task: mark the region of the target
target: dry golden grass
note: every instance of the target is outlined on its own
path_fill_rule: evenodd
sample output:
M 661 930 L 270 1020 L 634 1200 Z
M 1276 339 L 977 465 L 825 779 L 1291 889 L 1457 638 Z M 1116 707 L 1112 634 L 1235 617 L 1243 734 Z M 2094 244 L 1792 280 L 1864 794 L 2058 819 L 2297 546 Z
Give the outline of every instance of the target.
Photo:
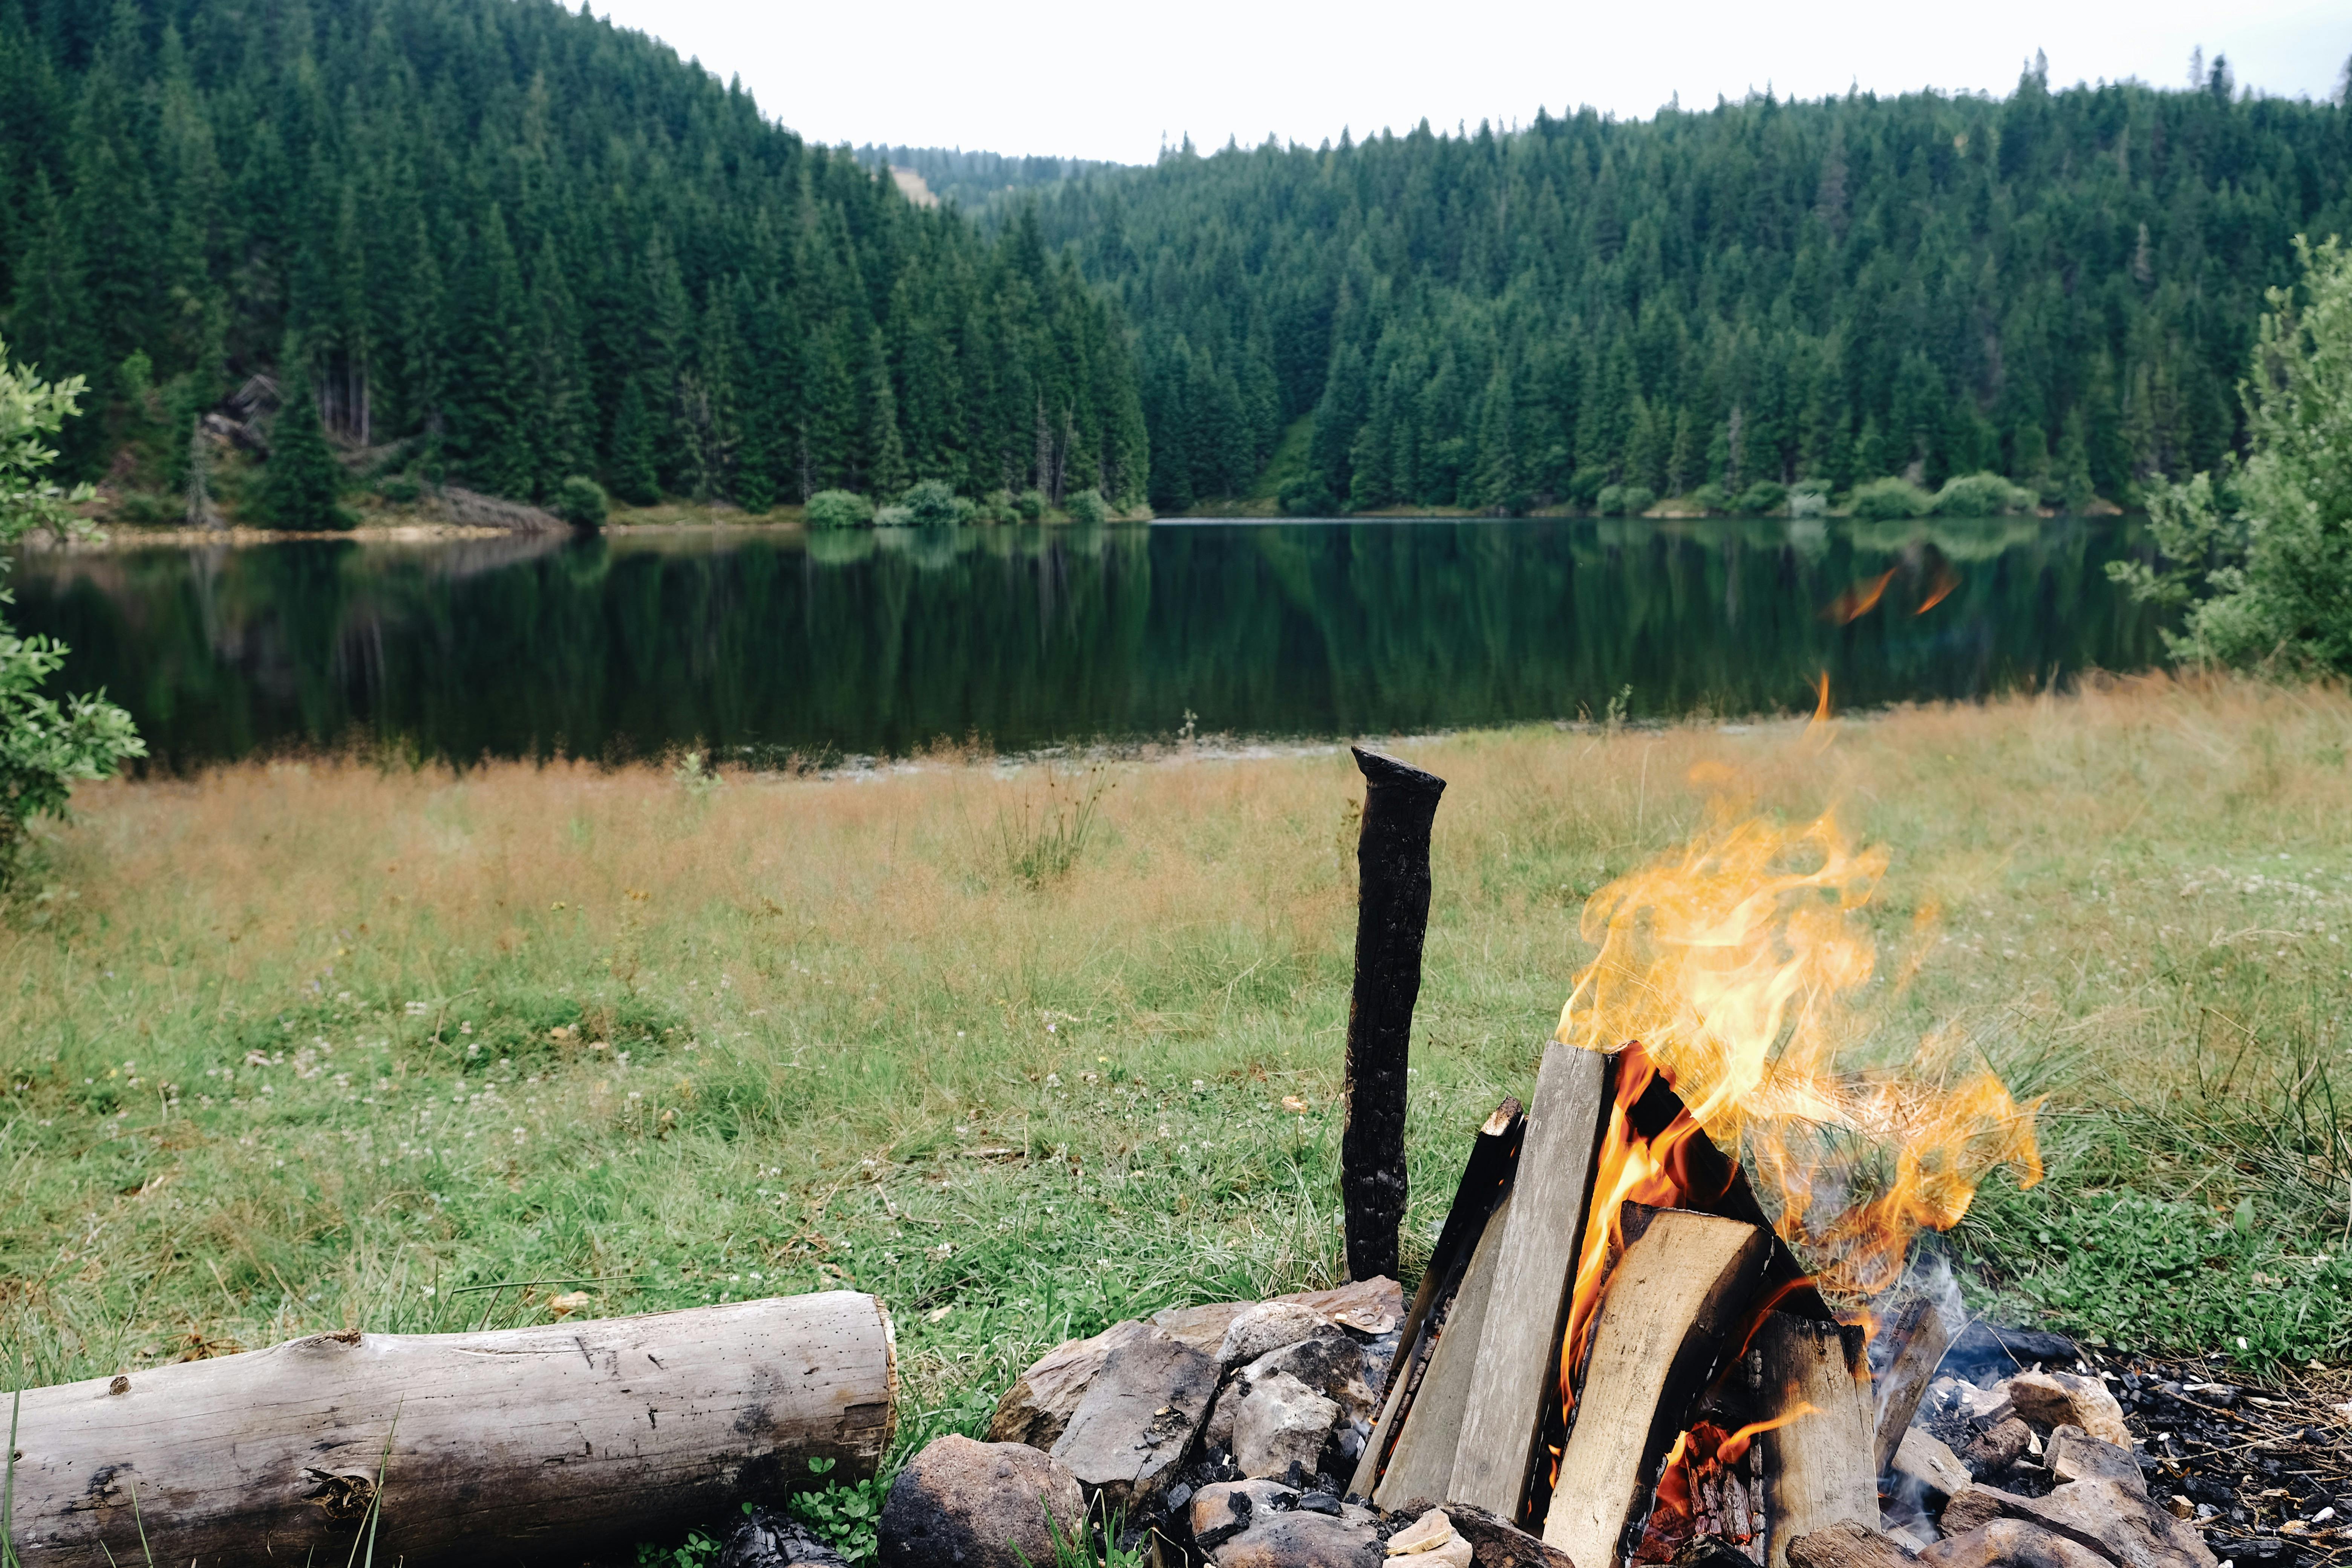
M 664 770 L 499 764 L 456 774 L 322 759 L 89 790 L 0 929 L 0 1334 L 49 1379 L 326 1326 L 407 1327 L 542 1315 L 556 1288 L 459 1292 L 507 1279 L 584 1279 L 598 1313 L 856 1280 L 897 1309 L 921 1404 L 909 1436 L 971 1422 L 1014 1369 L 1054 1338 L 1170 1300 L 1305 1284 L 1337 1267 L 1332 1169 L 1352 912 L 1354 768 L 1339 750 L 1049 768 L 945 757 L 884 776 L 688 783 Z M 1689 835 L 1726 796 L 1790 817 L 1836 805 L 1851 830 L 1894 853 L 1879 920 L 1891 938 L 1932 902 L 1945 933 L 1888 1028 L 1958 1027 L 2026 1093 L 2047 1093 L 2052 1180 L 2025 1195 L 1997 1181 L 1957 1239 L 1982 1279 L 2080 1327 L 2156 1342 L 2248 1336 L 2254 1352 L 2334 1353 L 2347 1333 L 2336 1233 L 2352 1223 L 2352 1151 L 2331 1100 L 2352 901 L 2352 703 L 2341 690 L 2138 680 L 2069 696 L 1891 712 L 1808 734 L 1800 725 L 1469 733 L 1406 746 L 1450 784 L 1437 821 L 1434 912 L 1417 1033 L 1412 1247 L 1444 1204 L 1465 1132 L 1504 1090 L 1523 1090 L 1579 963 L 1580 902 L 1608 879 Z M 2114 1234 L 2127 1221 L 2172 1250 L 2123 1258 Z M 2200 1268 L 2245 1306 L 2179 1288 L 2178 1268 Z M 1054 863 L 1091 802 L 1092 826 L 1065 873 Z

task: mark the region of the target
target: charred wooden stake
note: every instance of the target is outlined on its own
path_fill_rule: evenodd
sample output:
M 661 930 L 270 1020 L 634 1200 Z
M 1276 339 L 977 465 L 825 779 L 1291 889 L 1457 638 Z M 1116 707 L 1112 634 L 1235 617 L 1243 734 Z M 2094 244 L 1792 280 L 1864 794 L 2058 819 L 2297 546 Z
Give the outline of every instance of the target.
M 1359 847 L 1360 899 L 1355 971 L 1347 1038 L 1346 1072 L 1347 1115 L 1341 1151 L 1347 1258 L 1352 1279 L 1395 1276 L 1399 1273 L 1399 1233 L 1408 1194 L 1404 1143 L 1410 1027 L 1418 993 L 1431 891 L 1429 852 L 1432 823 L 1445 781 L 1360 745 L 1352 749 L 1367 785 Z

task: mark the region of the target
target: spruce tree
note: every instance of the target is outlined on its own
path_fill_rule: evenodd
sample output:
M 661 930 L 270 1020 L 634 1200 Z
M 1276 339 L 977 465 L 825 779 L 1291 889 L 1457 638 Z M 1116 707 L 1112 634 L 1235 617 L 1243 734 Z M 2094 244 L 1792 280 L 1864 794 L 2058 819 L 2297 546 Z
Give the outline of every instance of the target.
M 347 479 L 326 437 L 306 353 L 289 354 L 289 375 L 282 390 L 283 401 L 272 428 L 270 454 L 264 468 L 259 507 L 266 520 L 279 529 L 309 531 L 350 528 L 356 519 L 339 504 Z

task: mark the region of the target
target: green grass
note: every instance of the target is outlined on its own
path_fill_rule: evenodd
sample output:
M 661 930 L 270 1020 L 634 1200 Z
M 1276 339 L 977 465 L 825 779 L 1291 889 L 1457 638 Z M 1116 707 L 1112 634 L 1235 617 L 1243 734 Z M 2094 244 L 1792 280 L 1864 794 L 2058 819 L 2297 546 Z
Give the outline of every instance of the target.
M 900 1452 L 946 1430 L 976 1431 L 1004 1385 L 1050 1344 L 1160 1307 L 1331 1283 L 1340 1267 L 1335 1177 L 1358 779 L 1343 752 L 1107 765 L 1101 781 L 950 759 L 883 778 L 681 784 L 665 770 L 495 765 L 459 776 L 329 762 L 235 767 L 195 780 L 89 789 L 0 925 L 0 1351 L 46 1384 L 348 1327 L 407 1331 L 544 1321 L 569 1291 L 597 1316 L 848 1285 L 878 1292 L 895 1313 L 907 1382 Z M 2027 1094 L 2042 1094 L 2047 1181 L 2027 1193 L 1997 1176 L 1950 1242 L 1980 1302 L 2131 1345 L 2341 1360 L 2351 1334 L 2352 1140 L 2337 1101 L 2352 909 L 2352 705 L 2337 691 L 2153 686 L 2068 699 L 1902 712 L 1851 724 L 1825 753 L 1788 727 L 1469 734 L 1407 748 L 1452 782 L 1438 818 L 1433 912 L 1415 1043 L 1408 1271 L 1423 1258 L 1472 1129 L 1503 1092 L 1524 1092 L 1579 963 L 1584 896 L 1708 820 L 1711 767 L 1759 809 L 1795 816 L 1829 804 L 1894 860 L 1874 919 L 1892 949 L 1932 903 L 1942 929 L 1916 983 L 1883 1006 L 1886 1045 L 1947 1027 Z

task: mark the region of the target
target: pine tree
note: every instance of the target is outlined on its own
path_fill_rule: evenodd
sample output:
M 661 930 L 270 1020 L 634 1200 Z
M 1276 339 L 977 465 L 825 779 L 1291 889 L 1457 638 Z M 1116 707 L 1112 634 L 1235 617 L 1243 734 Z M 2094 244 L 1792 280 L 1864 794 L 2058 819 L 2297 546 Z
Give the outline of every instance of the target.
M 653 505 L 661 498 L 655 454 L 656 429 L 639 375 L 632 374 L 625 380 L 615 417 L 607 477 L 611 492 L 632 505 Z
M 261 510 L 267 520 L 278 528 L 305 531 L 350 528 L 355 519 L 339 504 L 346 477 L 328 443 L 306 354 L 299 350 L 288 355 L 290 374 L 282 392 L 284 399 L 271 433 L 271 451 L 263 474 Z
M 521 277 L 500 211 L 491 205 L 479 222 L 467 290 L 465 334 L 450 403 L 450 454 L 459 471 L 478 487 L 494 494 L 527 498 L 534 494 L 536 469 L 530 437 L 531 356 Z

